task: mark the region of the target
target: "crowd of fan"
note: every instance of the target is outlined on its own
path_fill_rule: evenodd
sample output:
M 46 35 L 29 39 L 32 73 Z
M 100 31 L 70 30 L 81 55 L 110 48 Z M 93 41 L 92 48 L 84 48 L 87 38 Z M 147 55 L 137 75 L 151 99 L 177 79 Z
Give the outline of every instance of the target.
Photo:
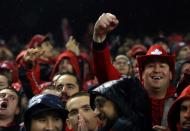
M 123 39 L 118 35 L 112 37 L 106 36 L 118 26 L 119 22 L 115 15 L 108 13 L 103 13 L 98 19 L 94 25 L 90 23 L 88 32 L 84 36 L 83 43 L 79 43 L 72 35 L 71 29 L 68 25 L 68 21 L 63 21 L 63 38 L 65 42 L 61 48 L 54 47 L 52 36 L 50 35 L 35 34 L 23 48 L 15 44 L 8 47 L 4 40 L 0 38 L 0 131 L 87 131 L 182 131 L 190 130 L 190 38 L 189 34 L 171 34 L 167 36 L 161 33 L 155 37 L 150 37 L 146 36 L 142 39 L 127 38 Z

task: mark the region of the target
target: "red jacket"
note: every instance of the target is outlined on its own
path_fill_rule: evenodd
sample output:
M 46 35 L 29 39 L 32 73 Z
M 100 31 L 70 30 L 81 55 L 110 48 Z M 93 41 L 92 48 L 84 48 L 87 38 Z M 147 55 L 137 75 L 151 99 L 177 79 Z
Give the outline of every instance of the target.
M 121 75 L 115 68 L 111 63 L 110 54 L 107 44 L 101 44 L 93 43 L 93 59 L 95 70 L 96 75 L 100 84 L 101 84 L 108 81 L 113 80 L 119 79 L 121 76 Z M 175 92 L 176 91 L 174 87 L 169 87 L 167 91 L 167 94 L 165 98 L 160 100 L 156 99 L 156 100 L 151 98 L 152 110 L 152 119 L 153 119 L 152 123 L 153 125 L 157 124 L 160 125 L 162 120 L 164 110 L 165 102 L 167 99 L 174 96 Z M 166 119 L 165 121 L 167 121 Z
M 22 84 L 24 90 L 28 98 L 31 98 L 33 95 L 41 93 L 42 89 L 40 88 L 40 84 L 44 83 L 46 81 L 50 81 L 50 76 L 52 69 L 53 60 L 45 61 L 47 60 L 37 59 L 32 62 L 24 62 L 23 59 L 22 59 L 26 52 L 27 51 L 23 51 L 17 56 L 16 61 L 17 65 L 19 74 L 19 78 Z
M 112 64 L 111 62 L 111 58 L 110 53 L 108 47 L 105 46 L 105 48 L 103 47 L 102 49 L 98 50 L 95 49 L 96 47 L 94 47 L 92 51 L 93 51 L 93 58 L 95 73 L 98 79 L 99 84 L 101 84 L 108 81 L 113 80 L 119 79 L 121 76 L 121 75 L 115 68 Z M 105 45 L 107 44 L 102 44 Z M 95 46 L 95 43 L 94 45 Z

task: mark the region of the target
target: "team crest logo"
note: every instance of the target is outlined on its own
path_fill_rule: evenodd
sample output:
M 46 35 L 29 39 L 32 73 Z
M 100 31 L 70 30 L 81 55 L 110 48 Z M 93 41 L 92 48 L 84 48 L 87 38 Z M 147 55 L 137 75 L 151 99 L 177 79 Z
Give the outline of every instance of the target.
M 161 55 L 162 53 L 160 50 L 156 49 L 150 53 L 153 55 Z

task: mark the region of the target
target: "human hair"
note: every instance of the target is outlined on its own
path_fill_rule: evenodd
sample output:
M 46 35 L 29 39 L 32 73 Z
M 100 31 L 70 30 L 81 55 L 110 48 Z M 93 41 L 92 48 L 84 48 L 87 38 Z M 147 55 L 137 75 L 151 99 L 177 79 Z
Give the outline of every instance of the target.
M 19 92 L 15 89 L 11 87 L 4 87 L 6 88 L 1 88 L 0 91 L 7 89 L 12 91 L 13 93 L 14 91 L 17 96 L 18 98 L 18 103 L 17 104 L 20 109 L 21 105 L 21 98 Z
M 167 59 L 161 58 L 148 58 L 145 62 L 144 60 L 144 64 L 142 66 L 142 71 L 144 71 L 146 66 L 151 63 L 157 62 L 161 62 L 166 64 L 169 65 L 170 71 L 174 72 L 173 71 L 171 68 L 172 66 Z
M 79 97 L 85 96 L 90 97 L 90 94 L 86 92 L 82 91 L 79 92 L 75 94 L 70 97 L 69 98 L 66 103 L 66 107 L 67 109 L 67 104 L 70 100 L 74 98 Z
M 19 124 L 19 123 L 22 118 L 20 117 L 22 117 L 21 110 L 21 97 L 19 92 L 17 91 L 15 91 L 17 90 L 11 87 L 8 87 L 0 89 L 0 91 L 7 89 L 13 92 L 17 95 L 18 99 L 17 106 L 20 110 L 19 114 L 18 114 L 14 116 L 14 120 L 13 121 Z
M 1 68 L 0 71 L 1 72 L 0 75 L 2 75 L 6 77 L 7 77 L 8 81 L 8 83 L 10 86 L 13 81 L 13 75 L 11 71 L 10 70 Z
M 80 92 L 82 89 L 82 82 L 79 78 L 75 73 L 68 72 L 64 72 L 62 73 L 58 73 L 55 75 L 53 76 L 57 76 L 55 80 L 54 79 L 54 83 L 58 81 L 60 78 L 61 77 L 64 75 L 68 75 L 72 76 L 76 78 L 76 82 L 79 87 Z

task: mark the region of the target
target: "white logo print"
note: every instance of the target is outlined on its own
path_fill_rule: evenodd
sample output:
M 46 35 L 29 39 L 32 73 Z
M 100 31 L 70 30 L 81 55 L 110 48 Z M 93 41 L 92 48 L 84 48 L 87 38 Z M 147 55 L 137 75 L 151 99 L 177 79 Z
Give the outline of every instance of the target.
M 156 49 L 150 53 L 153 55 L 161 55 L 162 53 L 160 50 Z

